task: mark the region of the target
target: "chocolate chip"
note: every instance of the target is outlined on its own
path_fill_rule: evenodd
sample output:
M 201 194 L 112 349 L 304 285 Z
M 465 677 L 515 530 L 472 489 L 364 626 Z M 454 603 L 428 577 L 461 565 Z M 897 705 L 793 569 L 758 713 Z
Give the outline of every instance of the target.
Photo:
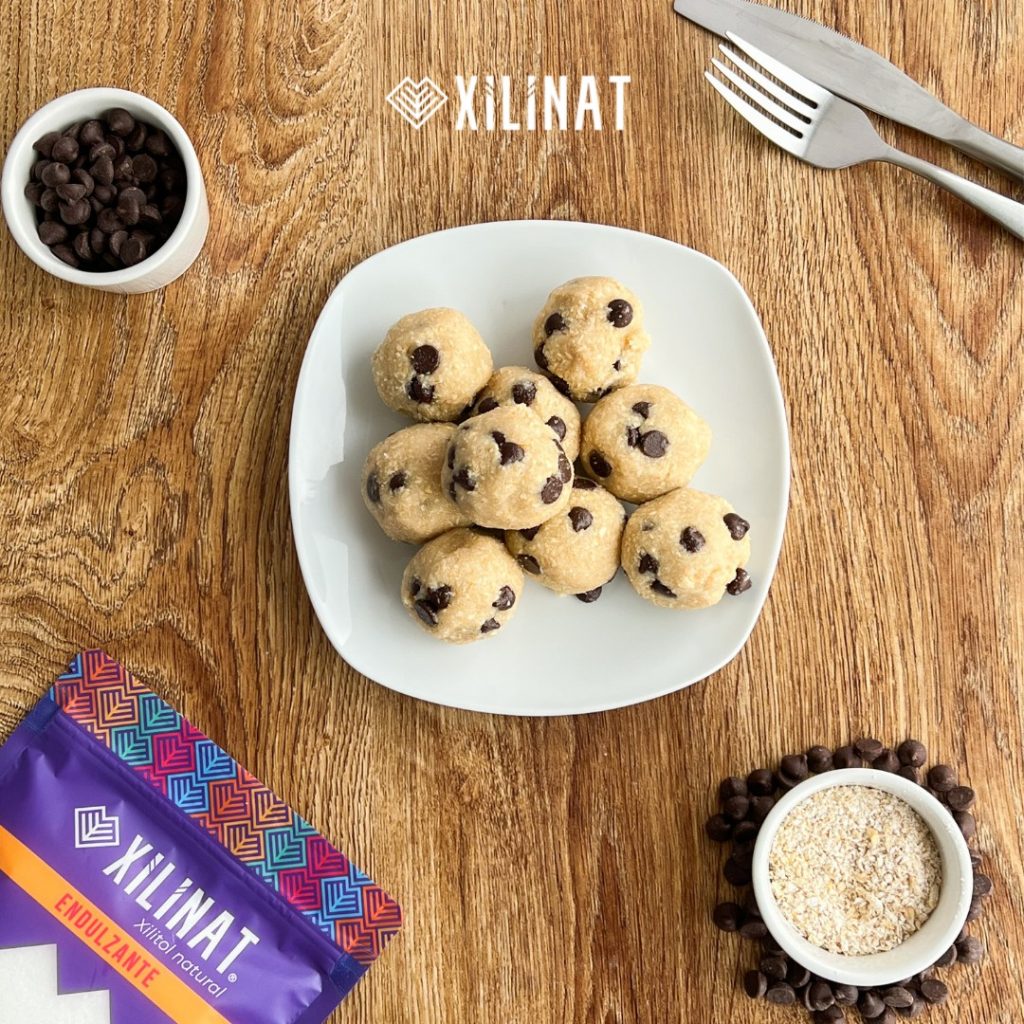
M 95 258 L 89 240 L 91 234 L 87 231 L 82 231 L 77 234 L 72 242 L 72 247 L 77 256 L 84 262 L 88 262 Z
M 735 822 L 741 822 L 746 817 L 749 807 L 749 796 L 739 794 L 728 798 L 723 803 L 723 813 L 725 817 Z
M 705 832 L 712 841 L 719 842 L 725 842 L 731 838 L 733 829 L 733 823 L 722 814 L 715 814 L 708 818 L 705 824 Z M 727 904 L 724 906 L 734 906 L 734 904 Z
M 750 821 L 756 824 L 763 822 L 774 806 L 775 802 L 774 797 L 769 795 L 755 795 L 750 798 L 750 804 L 748 813 L 748 817 Z
M 132 153 L 137 153 L 141 151 L 145 143 L 148 134 L 148 130 L 144 124 L 137 122 L 135 127 L 129 135 L 125 139 L 125 145 L 127 150 Z
M 660 458 L 664 456 L 669 446 L 669 440 L 664 434 L 657 430 L 653 430 L 643 434 L 641 439 L 640 448 L 644 455 L 650 458 Z
M 776 1005 L 790 1005 L 796 1002 L 796 994 L 793 988 L 787 982 L 779 982 L 769 987 L 764 995 L 767 1001 Z
M 762 795 L 770 795 L 773 791 L 773 787 L 772 773 L 766 769 L 757 769 L 750 772 L 745 780 L 749 794 Z
M 589 491 L 597 490 L 598 485 L 594 482 L 584 477 L 577 476 L 574 480 L 573 484 L 574 488 Z
M 899 759 L 895 752 L 886 748 L 871 762 L 871 766 L 875 769 L 891 773 L 897 772 L 900 767 Z
M 51 246 L 65 242 L 69 236 L 69 232 L 67 227 L 63 223 L 55 221 L 45 221 L 38 224 L 37 229 L 37 233 L 40 240 L 44 245 Z
M 724 516 L 723 520 L 733 540 L 740 540 L 745 536 L 749 529 L 749 523 L 739 515 L 731 512 Z
M 953 965 L 957 960 L 958 956 L 957 951 L 955 946 L 951 946 L 935 961 L 935 966 L 942 968 L 946 968 Z
M 419 377 L 413 377 L 406 386 L 406 393 L 410 399 L 420 404 L 429 404 L 433 403 L 435 390 L 433 385 L 424 384 Z
M 554 333 L 564 331 L 567 329 L 566 321 L 560 313 L 555 312 L 549 315 L 545 321 L 544 326 L 544 330 L 545 336 L 549 337 Z
M 126 136 L 135 128 L 135 120 L 131 114 L 126 110 L 122 108 L 112 108 L 106 115 L 105 119 L 110 131 L 116 135 L 122 137 Z
M 787 971 L 786 981 L 797 990 L 803 989 L 810 982 L 811 978 L 810 971 L 794 961 L 789 961 Z
M 573 475 L 572 466 L 562 450 L 560 448 L 558 456 L 558 474 L 560 479 L 563 483 L 567 483 L 571 480 Z
M 372 473 L 367 477 L 366 486 L 366 492 L 369 499 L 374 503 L 379 503 L 381 495 L 380 488 L 380 482 L 376 473 Z
M 439 352 L 434 346 L 425 344 L 417 347 L 411 352 L 409 357 L 411 365 L 417 374 L 431 374 L 436 370 L 439 364 Z
M 529 541 L 532 541 L 536 536 L 541 526 L 536 526 L 534 527 L 521 529 L 519 532 L 523 537 Z
M 900 744 L 897 750 L 897 754 L 902 764 L 917 767 L 923 766 L 927 758 L 927 751 L 925 745 L 914 739 L 908 739 Z
M 659 562 L 655 557 L 647 553 L 643 553 L 640 557 L 638 563 L 638 572 L 642 574 L 653 573 L 657 574 L 659 567 Z
M 124 222 L 120 219 L 115 210 L 110 208 L 105 208 L 99 212 L 96 218 L 96 226 L 102 231 L 108 234 L 123 230 L 125 226 Z
M 957 778 L 956 773 L 952 767 L 946 764 L 939 764 L 932 767 L 928 773 L 928 784 L 935 792 L 943 794 L 948 793 L 957 786 Z
M 545 370 L 549 369 L 549 362 L 544 351 L 544 345 L 542 344 L 535 349 L 535 360 L 539 367 Z
M 928 1003 L 940 1005 L 946 1002 L 949 994 L 948 988 L 941 980 L 934 978 L 925 978 L 920 985 L 920 991 L 921 995 Z
M 79 156 L 79 143 L 73 138 L 63 135 L 54 142 L 50 155 L 53 160 L 65 164 L 70 164 Z
M 811 983 L 808 991 L 806 1004 L 808 1009 L 815 1010 L 824 1010 L 833 1005 L 834 1001 L 834 997 L 830 986 L 826 982 L 819 980 Z
M 158 167 L 153 157 L 145 153 L 141 153 L 131 158 L 133 174 L 136 180 L 144 184 L 154 181 L 158 172 Z
M 774 981 L 780 981 L 787 980 L 788 966 L 787 959 L 783 956 L 769 954 L 761 958 L 759 965 L 760 971 L 768 978 Z
M 103 141 L 104 137 L 104 127 L 101 121 L 95 119 L 91 119 L 83 124 L 78 137 L 80 143 L 90 147 Z
M 583 603 L 594 603 L 601 595 L 603 587 L 598 587 L 591 590 L 576 594 L 576 598 Z
M 504 611 L 509 609 L 515 604 L 516 598 L 514 590 L 509 586 L 505 585 L 500 589 L 497 600 L 491 603 L 493 607 L 500 611 Z
M 841 1009 L 834 1005 L 813 1012 L 812 1019 L 813 1024 L 836 1024 L 844 1019 L 844 1015 Z
M 66 165 L 61 163 L 51 162 L 44 167 L 40 175 L 40 179 L 43 184 L 50 188 L 55 188 L 70 181 L 71 175 L 71 171 Z
M 751 581 L 747 572 L 742 568 L 738 568 L 732 581 L 729 582 L 725 588 L 727 593 L 733 596 L 738 595 L 750 589 L 751 585 Z
M 556 435 L 560 441 L 564 441 L 567 430 L 566 425 L 560 417 L 556 416 L 551 416 L 546 422 Z
M 749 997 L 756 999 L 764 996 L 768 987 L 768 981 L 765 975 L 759 971 L 755 970 L 748 970 L 744 976 L 744 990 Z
M 965 839 L 970 839 L 976 834 L 976 820 L 970 812 L 964 811 L 953 811 L 953 817 L 961 832 Z
M 641 430 L 635 426 L 628 426 L 626 429 L 626 442 L 629 447 L 638 448 L 640 445 L 642 438 Z
M 720 802 L 724 802 L 736 796 L 748 796 L 748 788 L 745 780 L 737 776 L 730 776 L 721 781 L 718 788 L 718 794 Z
M 632 404 L 632 411 L 640 415 L 643 419 L 647 419 L 650 413 L 650 407 L 651 403 L 643 401 Z
M 992 880 L 986 875 L 982 873 L 978 873 L 974 877 L 973 889 L 974 895 L 982 897 L 987 896 L 992 892 L 993 886 Z
M 898 775 L 911 781 L 916 784 L 920 784 L 920 772 L 915 766 L 905 765 L 898 769 Z
M 861 992 L 857 1005 L 858 1011 L 865 1020 L 872 1020 L 881 1016 L 885 1012 L 886 1006 L 881 997 L 876 992 L 869 990 Z
M 525 457 L 525 450 L 516 443 L 508 441 L 503 433 L 494 430 L 491 435 L 498 447 L 500 465 L 504 466 L 512 463 L 522 461 Z
M 862 761 L 860 756 L 856 751 L 853 746 L 848 745 L 838 748 L 833 755 L 833 763 L 835 768 L 839 769 L 858 768 L 862 766 Z
M 520 567 L 525 571 L 531 574 L 536 575 L 540 574 L 541 570 L 538 560 L 532 554 L 522 553 L 517 556 L 516 559 Z
M 454 468 L 456 454 L 454 445 L 449 445 L 446 455 L 446 462 L 449 469 Z
M 630 303 L 623 299 L 616 299 L 609 302 L 607 309 L 607 319 L 615 328 L 623 328 L 629 325 L 633 318 L 633 309 Z
M 512 390 L 512 396 L 514 403 L 529 406 L 533 403 L 536 397 L 536 385 L 532 380 L 514 383 Z
M 53 255 L 68 265 L 76 268 L 80 266 L 80 261 L 72 248 L 65 243 L 61 243 L 50 248 Z
M 860 738 L 854 742 L 854 747 L 857 752 L 864 761 L 870 762 L 882 753 L 884 746 L 880 740 L 873 738 Z
M 666 585 L 661 581 L 656 578 L 650 585 L 650 589 L 669 598 L 676 598 L 677 595 Z
M 406 486 L 408 477 L 406 471 L 398 471 L 389 478 L 388 485 L 389 490 L 394 493 L 402 489 Z
M 758 919 L 752 919 L 744 922 L 739 929 L 739 933 L 743 938 L 754 941 L 760 941 L 768 936 L 768 930 L 764 922 Z
M 695 527 L 689 526 L 683 529 L 680 535 L 680 544 L 688 553 L 695 553 L 703 548 L 705 544 L 705 538 Z
M 499 629 L 501 624 L 495 618 L 489 618 L 480 626 L 480 632 L 486 634 Z
M 564 482 L 557 476 L 550 476 L 546 481 L 540 493 L 541 499 L 544 504 L 552 504 L 557 501 L 560 497 L 564 488 Z
M 734 902 L 726 901 L 716 905 L 712 913 L 712 920 L 716 927 L 725 932 L 737 932 L 744 917 L 742 908 Z
M 832 991 L 835 1003 L 840 1006 L 853 1006 L 857 1003 L 859 995 L 859 989 L 853 985 L 845 984 L 837 984 L 832 986 Z
M 806 756 L 802 754 L 791 754 L 783 757 L 780 762 L 780 772 L 788 781 L 799 782 L 808 777 L 809 773 L 809 767 Z
M 438 620 L 437 614 L 426 599 L 421 599 L 414 602 L 414 608 L 416 613 L 423 622 L 430 626 L 436 626 Z
M 806 754 L 808 767 L 811 772 L 818 774 L 828 771 L 832 769 L 832 751 L 827 747 L 820 745 L 812 746 Z
M 127 232 L 122 228 L 113 232 L 109 235 L 107 244 L 110 252 L 115 257 L 119 256 L 122 247 L 128 236 Z
M 609 477 L 613 469 L 608 462 L 600 452 L 594 450 L 589 455 L 588 460 L 590 467 L 595 474 L 603 478 Z
M 146 247 L 142 239 L 133 233 L 123 244 L 119 254 L 122 261 L 126 266 L 132 266 L 142 261 L 147 255 Z
M 92 208 L 86 200 L 81 199 L 73 202 L 60 204 L 59 212 L 60 218 L 65 224 L 74 226 L 81 225 L 88 221 L 92 213 Z
M 901 986 L 892 986 L 883 989 L 880 994 L 883 1002 L 894 1009 L 907 1008 L 913 1003 L 914 998 L 913 994 L 907 989 Z
M 569 396 L 571 390 L 567 382 L 562 377 L 552 374 L 550 377 L 550 381 L 557 391 L 566 396 Z
M 468 467 L 464 467 L 452 476 L 452 482 L 460 486 L 466 491 L 473 492 L 476 488 L 476 481 Z
M 33 144 L 33 148 L 44 157 L 50 158 L 54 144 L 62 137 L 60 132 L 52 131 L 46 133 L 37 139 Z
M 973 789 L 965 786 L 955 786 L 947 793 L 946 800 L 951 809 L 955 811 L 968 811 L 974 804 L 976 795 Z
M 155 129 L 150 131 L 145 141 L 145 150 L 153 156 L 159 158 L 166 157 L 172 153 L 172 145 L 168 136 L 162 129 Z
M 493 410 L 499 408 L 499 403 L 493 396 L 487 396 L 480 401 L 477 407 L 477 413 L 482 414 Z
M 582 532 L 588 529 L 593 523 L 593 515 L 589 510 L 581 506 L 573 506 L 568 513 L 572 526 L 574 532 Z
M 85 198 L 87 193 L 85 186 L 80 183 L 70 182 L 57 186 L 56 190 L 59 197 L 66 202 L 73 202 Z

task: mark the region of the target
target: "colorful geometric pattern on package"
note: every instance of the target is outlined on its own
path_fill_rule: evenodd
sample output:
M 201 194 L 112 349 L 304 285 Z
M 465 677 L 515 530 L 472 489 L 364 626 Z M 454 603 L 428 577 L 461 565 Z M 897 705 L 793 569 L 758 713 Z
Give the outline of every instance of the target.
M 55 684 L 50 696 L 64 713 L 83 727 L 218 841 L 235 858 L 244 863 L 364 968 L 371 963 L 401 926 L 401 911 L 397 903 L 262 783 L 104 652 L 82 652 Z

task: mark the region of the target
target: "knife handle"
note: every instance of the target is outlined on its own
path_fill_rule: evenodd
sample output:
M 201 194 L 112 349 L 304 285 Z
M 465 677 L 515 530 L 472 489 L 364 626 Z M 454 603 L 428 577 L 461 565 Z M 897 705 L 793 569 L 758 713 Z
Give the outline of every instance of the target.
M 891 147 L 887 147 L 881 159 L 914 172 L 949 191 L 965 202 L 989 216 L 1018 238 L 1024 240 L 1024 205 L 1010 198 L 930 163 Z
M 1019 147 L 987 132 L 963 118 L 958 118 L 958 125 L 944 138 L 947 142 L 968 155 L 993 168 L 1024 181 L 1024 148 Z

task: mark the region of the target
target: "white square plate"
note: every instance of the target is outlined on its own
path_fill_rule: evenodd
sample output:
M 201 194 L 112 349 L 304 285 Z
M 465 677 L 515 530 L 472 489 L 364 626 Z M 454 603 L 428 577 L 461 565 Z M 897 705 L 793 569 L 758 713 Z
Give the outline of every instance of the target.
M 784 405 L 770 350 L 755 311 L 736 279 L 716 261 L 662 238 L 613 227 L 554 221 L 484 223 L 423 236 L 380 252 L 353 269 L 331 294 L 312 333 L 298 382 L 291 425 L 289 482 L 293 528 L 301 569 L 317 616 L 334 646 L 352 667 L 385 686 L 422 699 L 471 710 L 520 715 L 560 715 L 607 710 L 660 696 L 701 680 L 730 661 L 747 640 L 765 600 L 783 537 L 789 489 L 789 448 Z M 651 342 L 639 380 L 669 386 L 711 423 L 714 437 L 710 455 L 692 485 L 725 496 L 750 523 L 752 589 L 700 612 L 661 609 L 637 597 L 621 572 L 590 606 L 527 582 L 515 619 L 495 637 L 457 648 L 433 640 L 408 618 L 399 598 L 401 576 L 414 548 L 386 539 L 362 504 L 361 467 L 371 446 L 409 422 L 380 403 L 372 381 L 369 358 L 391 324 L 407 312 L 438 305 L 459 308 L 476 325 L 493 352 L 495 365 L 532 365 L 531 321 L 552 288 L 565 280 L 582 275 L 610 275 L 625 282 L 643 301 Z

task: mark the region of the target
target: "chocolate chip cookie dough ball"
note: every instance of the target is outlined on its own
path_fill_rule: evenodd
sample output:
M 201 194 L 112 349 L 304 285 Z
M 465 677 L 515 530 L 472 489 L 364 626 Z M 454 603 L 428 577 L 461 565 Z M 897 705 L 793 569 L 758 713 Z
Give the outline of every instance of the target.
M 444 491 L 476 525 L 499 529 L 520 529 L 540 524 L 565 509 L 571 497 L 574 473 L 570 462 L 550 428 L 525 406 L 514 405 L 498 408 L 465 421 L 457 430 L 448 446 L 442 481 Z
M 408 314 L 392 326 L 372 357 L 373 378 L 381 399 L 391 408 L 422 421 L 454 421 L 464 412 L 487 381 L 493 368 L 492 357 L 478 332 L 461 312 L 446 308 L 435 308 Z
M 633 587 L 642 597 L 660 606 L 674 608 L 701 608 L 716 604 L 726 594 L 736 596 L 751 588 L 750 579 L 744 568 L 750 554 L 749 525 L 723 498 L 687 488 L 680 488 L 640 506 L 629 519 L 624 532 L 622 547 L 622 564 Z
M 596 601 L 605 585 L 613 578 L 619 568 L 621 540 L 626 517 L 624 508 L 611 494 L 586 478 L 576 478 L 566 510 L 539 526 L 506 532 L 506 546 L 521 568 L 539 583 L 560 594 L 573 594 L 586 604 Z
M 618 281 L 607 277 L 582 277 L 569 281 L 552 291 L 536 320 L 533 335 L 534 353 L 537 364 L 548 373 L 559 390 L 579 401 L 594 402 L 609 392 L 633 382 L 638 375 L 643 353 L 651 343 L 644 329 L 642 308 L 635 295 Z
M 402 600 L 410 615 L 430 634 L 451 643 L 462 644 L 495 634 L 514 614 L 523 584 L 523 574 L 500 541 L 471 529 L 459 528 L 441 535 L 425 545 L 413 556 L 404 573 L 402 584 Z
M 598 402 L 584 424 L 580 459 L 587 473 L 618 497 L 627 501 L 642 503 L 688 483 L 707 455 L 711 444 L 711 430 L 707 423 L 671 391 L 657 385 L 634 385 L 617 391 Z
M 452 423 L 414 425 L 394 433 L 372 449 L 365 462 L 362 476 L 364 502 L 382 529 L 391 539 L 413 543 L 422 543 L 455 527 L 469 525 L 469 520 L 441 488 L 441 476 L 447 447 L 456 429 Z
M 552 429 L 571 462 L 579 455 L 580 439 L 580 415 L 573 402 L 558 392 L 547 378 L 524 367 L 511 366 L 496 370 L 476 400 L 473 410 L 474 414 L 484 413 L 499 407 L 517 404 L 531 409 Z

